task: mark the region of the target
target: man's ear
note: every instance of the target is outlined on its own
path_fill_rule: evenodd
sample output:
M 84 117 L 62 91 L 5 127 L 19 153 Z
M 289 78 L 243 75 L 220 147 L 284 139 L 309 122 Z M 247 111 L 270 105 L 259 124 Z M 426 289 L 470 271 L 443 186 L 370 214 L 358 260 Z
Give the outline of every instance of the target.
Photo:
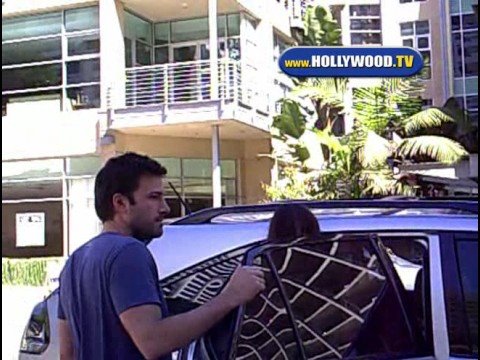
M 112 198 L 113 209 L 115 213 L 124 213 L 129 210 L 130 204 L 130 202 L 126 196 L 118 193 L 115 193 Z

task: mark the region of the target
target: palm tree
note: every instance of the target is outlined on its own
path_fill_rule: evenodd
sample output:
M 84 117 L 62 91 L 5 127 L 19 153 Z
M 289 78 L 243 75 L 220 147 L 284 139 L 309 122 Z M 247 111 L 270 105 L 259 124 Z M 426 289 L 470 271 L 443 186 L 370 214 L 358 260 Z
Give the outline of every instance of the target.
M 421 88 L 421 80 L 410 78 L 404 79 L 384 79 L 379 86 L 375 87 L 358 89 L 354 95 L 354 110 L 358 129 L 356 134 L 359 147 L 359 158 L 364 166 L 371 166 L 375 164 L 385 164 L 388 158 L 403 161 L 409 160 L 414 162 L 429 161 L 436 161 L 441 163 L 450 164 L 457 162 L 468 154 L 464 147 L 458 142 L 441 135 L 434 135 L 427 133 L 432 129 L 440 129 L 442 125 L 456 122 L 444 109 L 433 107 L 422 111 L 421 99 L 416 96 Z

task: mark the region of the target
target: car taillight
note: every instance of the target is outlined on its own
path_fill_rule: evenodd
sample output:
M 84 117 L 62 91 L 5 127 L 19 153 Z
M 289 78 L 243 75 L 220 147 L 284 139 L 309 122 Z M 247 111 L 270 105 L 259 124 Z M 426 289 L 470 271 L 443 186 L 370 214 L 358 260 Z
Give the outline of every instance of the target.
M 46 301 L 42 301 L 34 307 L 30 318 L 23 335 L 20 347 L 20 352 L 34 354 L 40 354 L 46 350 L 50 340 L 50 329 L 49 325 L 47 303 Z

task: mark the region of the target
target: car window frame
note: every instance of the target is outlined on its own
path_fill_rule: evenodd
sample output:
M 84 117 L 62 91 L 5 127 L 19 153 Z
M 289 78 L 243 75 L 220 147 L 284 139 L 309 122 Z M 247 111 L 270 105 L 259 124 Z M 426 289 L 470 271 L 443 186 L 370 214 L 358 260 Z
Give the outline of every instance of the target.
M 448 296 L 450 296 L 450 301 L 455 304 L 452 308 L 447 307 L 447 290 L 443 297 L 445 301 L 445 310 L 448 352 L 448 356 L 458 359 L 478 359 L 478 355 L 470 354 L 457 353 L 452 348 L 450 342 L 451 331 L 448 327 L 448 318 L 457 316 L 459 324 L 463 324 L 454 334 L 459 345 L 468 347 L 472 352 L 468 326 L 468 318 L 464 304 L 464 297 L 457 251 L 457 241 L 467 241 L 478 242 L 478 232 L 472 231 L 456 232 L 444 232 L 441 236 L 441 254 L 443 285 L 444 289 L 448 289 Z
M 371 245 L 376 254 L 388 280 L 392 283 L 398 300 L 399 300 L 404 312 L 403 315 L 408 326 L 411 326 L 411 319 L 406 313 L 404 308 L 405 304 L 405 300 L 400 296 L 398 286 L 401 282 L 396 271 L 390 261 L 386 261 L 388 254 L 378 245 L 381 241 L 381 237 L 402 237 L 406 236 L 418 239 L 419 237 L 427 239 L 429 244 L 429 257 L 431 256 L 430 249 L 430 235 L 426 233 L 410 232 L 406 231 L 392 232 L 377 231 L 357 232 L 346 231 L 333 236 L 330 234 L 321 234 L 326 240 L 331 241 L 338 236 L 345 235 L 347 236 L 358 235 L 370 240 Z M 232 359 L 233 347 L 237 345 L 242 322 L 245 312 L 245 305 L 237 309 L 235 324 L 233 328 L 234 333 L 232 337 L 232 341 L 230 345 L 229 358 Z M 245 265 L 252 265 L 255 258 L 270 245 L 264 242 L 248 250 L 242 263 Z M 420 355 L 408 358 L 412 359 L 435 359 L 434 355 Z M 297 346 L 303 347 L 298 342 L 302 343 L 297 336 Z M 413 337 L 411 341 L 415 343 L 417 339 Z M 434 339 L 434 348 L 431 350 L 436 354 Z M 415 335 L 410 331 L 411 336 Z M 431 285 L 431 276 L 429 280 Z M 431 337 L 435 338 L 433 333 Z M 387 264 L 385 267 L 385 260 Z

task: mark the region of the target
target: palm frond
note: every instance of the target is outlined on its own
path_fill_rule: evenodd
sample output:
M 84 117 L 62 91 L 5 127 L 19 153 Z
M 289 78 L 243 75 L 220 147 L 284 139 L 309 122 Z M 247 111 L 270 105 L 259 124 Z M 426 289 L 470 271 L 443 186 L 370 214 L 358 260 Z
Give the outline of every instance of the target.
M 435 127 L 440 127 L 443 123 L 455 122 L 455 120 L 447 114 L 438 108 L 429 108 L 413 115 L 408 118 L 404 120 L 404 130 L 407 135 L 412 135 L 417 131 L 423 129 L 427 129 Z
M 457 142 L 442 136 L 416 136 L 418 137 L 405 138 L 397 150 L 398 155 L 407 158 L 412 158 L 410 157 L 425 155 L 435 160 L 443 163 L 450 164 L 457 162 L 464 156 L 468 155 L 468 153 L 462 145 Z
M 391 145 L 388 140 L 380 136 L 372 131 L 368 131 L 366 139 L 364 145 L 360 148 L 359 155 L 360 160 L 363 166 L 368 167 L 374 166 L 380 164 L 386 164 L 387 159 L 392 153 L 392 149 Z

